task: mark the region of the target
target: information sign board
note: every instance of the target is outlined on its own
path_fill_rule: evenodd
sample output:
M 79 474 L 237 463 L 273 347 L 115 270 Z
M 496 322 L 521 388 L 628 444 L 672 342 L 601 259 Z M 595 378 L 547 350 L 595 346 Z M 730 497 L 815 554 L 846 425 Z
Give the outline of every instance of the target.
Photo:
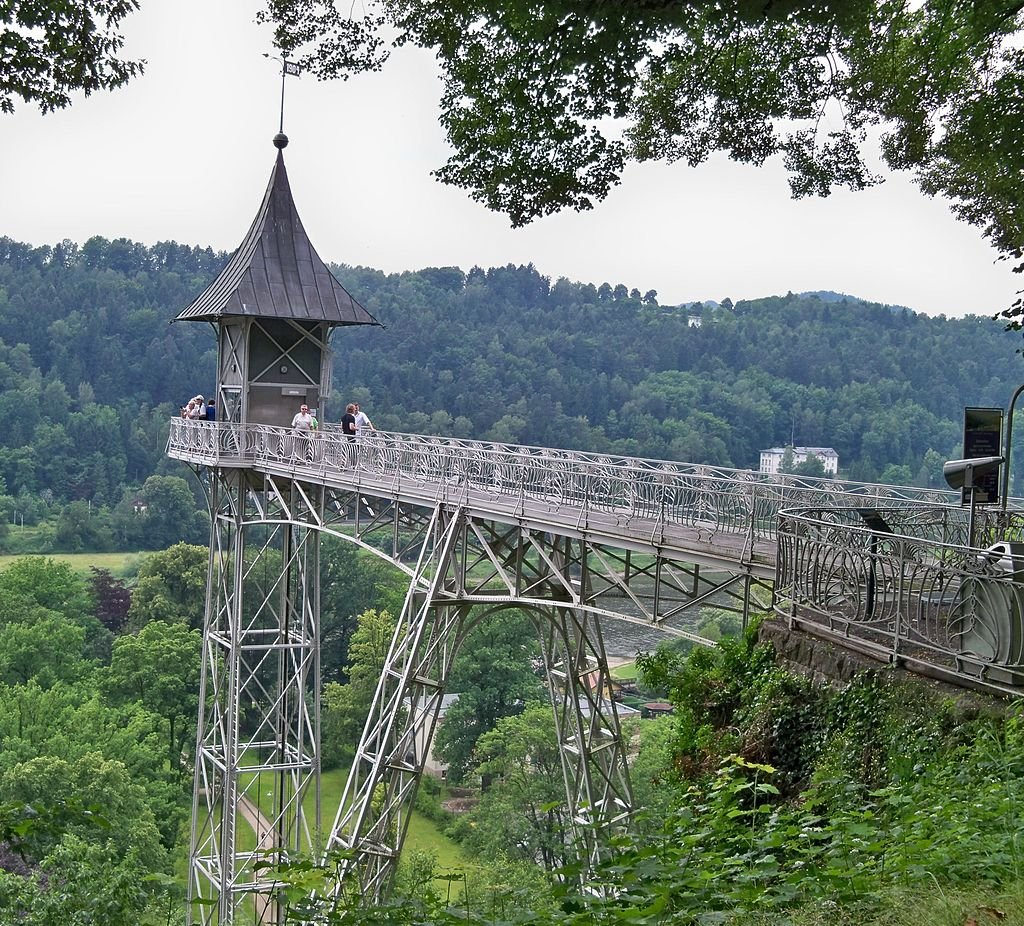
M 1001 451 L 1003 412 L 1002 408 L 966 407 L 964 411 L 964 428 L 963 459 L 999 456 Z M 997 467 L 993 471 L 977 478 L 975 482 L 975 493 L 974 500 L 976 504 L 986 504 L 997 503 L 1000 499 L 1000 473 L 1003 467 Z M 962 490 L 962 504 L 968 504 L 971 500 L 966 485 Z

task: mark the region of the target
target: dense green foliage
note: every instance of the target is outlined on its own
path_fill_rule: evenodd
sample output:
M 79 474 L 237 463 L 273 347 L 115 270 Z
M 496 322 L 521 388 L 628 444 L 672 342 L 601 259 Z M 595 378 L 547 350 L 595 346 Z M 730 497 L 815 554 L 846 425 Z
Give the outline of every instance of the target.
M 325 682 L 352 681 L 345 663 L 350 663 L 353 655 L 351 643 L 360 616 L 369 611 L 388 612 L 393 615 L 400 615 L 407 586 L 405 576 L 384 560 L 361 552 L 355 545 L 329 535 L 321 535 L 321 594 L 321 672 Z
M 344 671 L 347 679 L 344 683 L 331 681 L 324 686 L 322 712 L 323 763 L 327 769 L 351 762 L 354 755 L 381 676 L 385 666 L 396 627 L 396 620 L 389 612 L 370 609 L 358 614 L 354 631 L 350 635 Z
M 184 853 L 200 685 L 202 615 L 208 565 L 207 548 L 181 543 L 148 556 L 128 582 L 95 568 L 87 578 L 62 563 L 40 557 L 17 558 L 0 576 L 0 922 L 52 926 L 68 923 L 139 924 L 167 921 L 157 908 L 178 910 L 180 885 L 172 875 Z M 365 633 L 354 632 L 358 608 L 369 598 L 384 602 L 395 598 L 397 570 L 386 571 L 378 558 L 339 541 L 324 545 L 322 559 L 324 650 L 336 673 L 348 667 L 348 685 L 328 684 L 325 696 L 324 745 L 326 757 L 351 757 L 375 688 L 379 667 L 390 645 L 394 620 L 371 609 L 357 618 Z M 346 703 L 356 719 L 344 727 L 331 694 L 341 688 L 353 693 Z M 246 584 L 247 600 L 261 600 L 267 591 L 252 574 Z M 369 641 L 371 625 L 381 631 Z
M 152 623 L 139 635 L 112 636 L 108 620 L 110 598 L 97 592 L 115 583 L 90 581 L 57 562 L 32 557 L 19 560 L 0 573 L 0 847 L 0 921 L 42 925 L 97 922 L 138 926 L 156 901 L 166 901 L 174 850 L 190 806 L 178 759 L 186 730 L 194 730 L 200 635 L 183 624 Z
M 175 312 L 205 286 L 225 256 L 166 242 L 149 248 L 123 240 L 92 239 L 80 247 L 67 241 L 52 247 L 33 248 L 0 237 L 0 411 L 6 423 L 0 435 L 0 521 L 31 525 L 61 515 L 42 545 L 47 550 L 161 548 L 175 541 L 206 538 L 193 513 L 201 506 L 181 480 L 188 473 L 164 457 L 167 420 L 180 404 L 213 380 L 216 348 L 199 326 L 167 325 Z M 151 476 L 169 473 L 178 481 L 145 484 Z M 18 531 L 11 530 L 6 542 L 16 544 Z
M 471 631 L 461 645 L 449 681 L 449 690 L 458 693 L 458 700 L 450 706 L 436 734 L 434 752 L 449 765 L 448 781 L 459 784 L 472 768 L 481 737 L 492 731 L 501 719 L 518 715 L 526 706 L 546 699 L 543 683 L 534 668 L 540 658 L 539 634 L 526 612 L 512 610 L 487 613 Z
M 143 72 L 145 62 L 121 57 L 124 37 L 120 33 L 120 22 L 138 7 L 138 0 L 94 0 L 73 4 L 55 3 L 50 0 L 12 0 L 0 6 L 0 58 L 5 62 L 0 77 L 0 113 L 14 112 L 16 100 L 34 104 L 44 113 L 69 105 L 75 91 L 82 91 L 86 96 L 98 90 L 116 89 Z

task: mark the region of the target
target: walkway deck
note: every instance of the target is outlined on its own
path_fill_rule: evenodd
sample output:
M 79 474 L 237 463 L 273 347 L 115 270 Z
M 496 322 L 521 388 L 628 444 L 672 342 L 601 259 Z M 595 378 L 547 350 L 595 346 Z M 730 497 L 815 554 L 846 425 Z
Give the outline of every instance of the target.
M 288 429 L 257 425 L 249 427 L 174 419 L 167 454 L 198 466 L 242 467 L 276 477 L 295 478 L 341 489 L 353 489 L 368 497 L 421 505 L 461 507 L 480 517 L 645 552 L 688 557 L 690 562 L 742 571 L 765 580 L 775 577 L 776 517 L 784 507 L 873 507 L 913 503 L 948 504 L 957 498 L 952 493 L 786 476 L 767 476 L 756 472 L 624 457 L 392 433 L 375 432 L 356 445 L 329 426 L 310 439 L 295 437 Z

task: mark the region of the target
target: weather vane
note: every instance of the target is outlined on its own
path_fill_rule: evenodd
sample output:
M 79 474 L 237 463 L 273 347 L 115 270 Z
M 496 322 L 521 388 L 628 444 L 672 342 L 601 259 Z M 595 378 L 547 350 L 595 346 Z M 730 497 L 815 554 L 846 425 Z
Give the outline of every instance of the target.
M 276 57 L 265 52 L 263 56 L 282 63 L 281 80 L 281 92 L 280 115 L 279 137 L 286 139 L 283 130 L 283 125 L 285 98 L 285 80 L 287 76 L 301 76 L 301 67 L 298 63 Z

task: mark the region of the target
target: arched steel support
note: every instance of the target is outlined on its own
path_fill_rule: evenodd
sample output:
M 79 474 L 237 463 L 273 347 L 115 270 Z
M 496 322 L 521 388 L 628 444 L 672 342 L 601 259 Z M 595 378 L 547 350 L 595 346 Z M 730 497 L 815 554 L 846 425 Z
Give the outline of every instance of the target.
M 340 892 L 349 889 L 366 903 L 385 897 L 390 887 L 456 652 L 472 626 L 490 612 L 512 606 L 530 611 L 539 630 L 562 756 L 571 831 L 564 834 L 587 869 L 597 862 L 608 834 L 628 823 L 631 805 L 627 759 L 613 700 L 600 622 L 610 616 L 700 639 L 685 623 L 687 609 L 729 595 L 743 613 L 749 609 L 752 578 L 668 555 L 657 546 L 642 550 L 614 546 L 568 526 L 558 533 L 530 522 L 502 523 L 458 504 L 412 502 L 288 476 L 227 467 L 206 471 L 213 520 L 190 852 L 189 909 L 194 922 L 277 924 L 282 913 L 271 902 L 273 864 L 295 853 L 343 852 Z M 342 802 L 324 842 L 320 806 L 319 534 L 337 534 L 389 560 L 408 575 L 409 589 Z
M 609 687 L 610 675 L 597 618 L 578 607 L 580 587 L 587 581 L 579 572 L 580 557 L 568 539 L 545 534 L 505 536 L 506 541 L 479 547 L 481 528 L 463 511 L 437 507 L 398 624 L 327 848 L 343 852 L 339 889 L 367 904 L 381 899 L 389 890 L 455 656 L 472 623 L 469 612 L 473 606 L 516 606 L 516 596 L 474 596 L 471 585 L 485 568 L 512 569 L 528 584 L 529 598 L 546 602 L 547 606 L 528 605 L 542 631 L 542 646 L 560 744 L 572 832 L 563 835 L 587 867 L 597 861 L 606 838 L 629 819 L 631 800 L 626 753 Z

